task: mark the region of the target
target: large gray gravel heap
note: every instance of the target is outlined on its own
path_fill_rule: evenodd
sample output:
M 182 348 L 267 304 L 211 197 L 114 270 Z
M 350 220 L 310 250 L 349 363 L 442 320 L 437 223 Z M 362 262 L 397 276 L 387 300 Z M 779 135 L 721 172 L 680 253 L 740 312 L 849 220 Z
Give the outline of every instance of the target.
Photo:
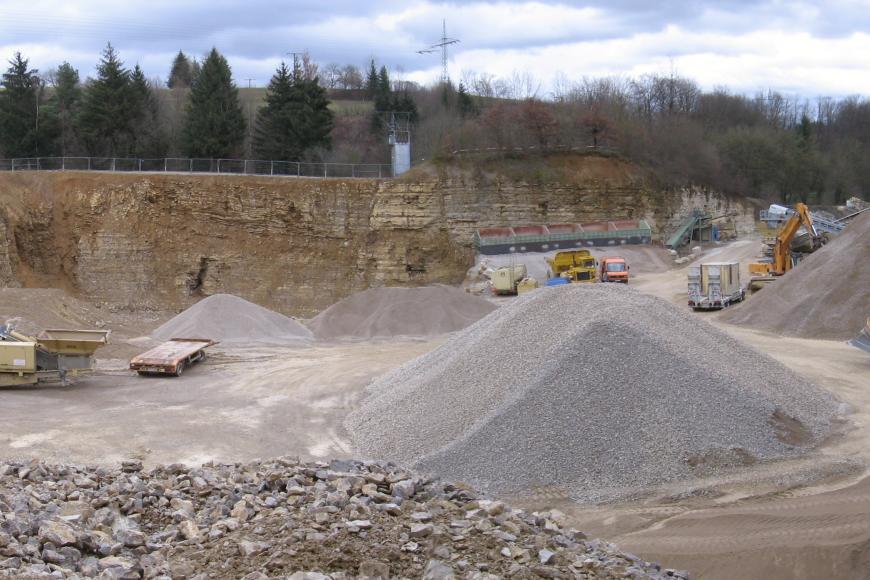
M 145 472 L 139 462 L 127 462 L 120 470 L 28 463 L 0 463 L 0 577 L 139 579 L 219 578 L 321 580 L 363 577 L 492 580 L 502 577 L 531 578 L 686 578 L 686 574 L 658 567 L 564 526 L 564 515 L 555 510 L 527 513 L 481 498 L 472 490 L 421 478 L 396 467 L 351 461 L 306 464 L 284 458 L 250 464 L 208 465 L 192 469 L 176 464 Z
M 372 288 L 352 295 L 331 306 L 312 319 L 308 325 L 318 339 L 365 339 L 387 337 L 429 337 L 456 331 L 465 328 L 493 311 L 496 307 L 493 303 L 459 289 L 444 285 L 435 285 L 427 287 L 412 288 L 390 287 Z
M 291 318 L 230 294 L 215 294 L 204 299 L 182 312 L 153 331 L 151 335 L 154 339 L 167 340 L 174 338 L 208 338 L 227 344 L 270 343 L 277 344 L 292 343 L 311 340 L 314 336 L 305 326 Z
M 618 490 L 647 486 L 701 474 L 712 474 L 737 464 L 794 454 L 814 445 L 830 428 L 830 420 L 837 408 L 836 400 L 770 358 L 726 335 L 687 310 L 622 286 L 599 284 L 542 288 L 521 297 L 453 337 L 437 349 L 401 367 L 370 385 L 370 396 L 345 422 L 358 449 L 367 456 L 394 461 L 497 492 L 513 492 L 531 487 L 556 485 L 568 488 L 580 499 L 599 499 Z

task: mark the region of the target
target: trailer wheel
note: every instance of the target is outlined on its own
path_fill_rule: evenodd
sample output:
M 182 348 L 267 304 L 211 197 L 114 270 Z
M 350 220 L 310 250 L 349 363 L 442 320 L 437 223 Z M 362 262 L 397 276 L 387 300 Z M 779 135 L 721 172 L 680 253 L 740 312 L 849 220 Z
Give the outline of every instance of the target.
M 178 377 L 182 376 L 186 366 L 186 363 L 187 362 L 183 361 L 177 365 L 176 369 L 175 376 Z

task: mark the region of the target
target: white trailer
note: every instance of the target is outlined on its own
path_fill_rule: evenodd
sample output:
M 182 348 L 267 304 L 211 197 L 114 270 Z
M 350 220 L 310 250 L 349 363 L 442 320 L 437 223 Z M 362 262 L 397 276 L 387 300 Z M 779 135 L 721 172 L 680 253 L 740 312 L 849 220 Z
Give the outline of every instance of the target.
M 745 297 L 745 289 L 740 282 L 739 262 L 714 262 L 688 267 L 688 305 L 696 310 L 712 310 L 725 308 L 733 303 L 742 301 Z

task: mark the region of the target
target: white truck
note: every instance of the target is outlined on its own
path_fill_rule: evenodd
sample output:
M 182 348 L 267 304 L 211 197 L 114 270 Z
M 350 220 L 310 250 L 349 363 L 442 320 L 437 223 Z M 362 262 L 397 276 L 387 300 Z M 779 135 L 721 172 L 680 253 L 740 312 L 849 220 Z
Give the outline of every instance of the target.
M 739 262 L 711 262 L 688 268 L 688 305 L 695 310 L 715 310 L 725 308 L 733 303 L 742 301 L 745 297 L 745 288 L 741 286 L 740 279 Z

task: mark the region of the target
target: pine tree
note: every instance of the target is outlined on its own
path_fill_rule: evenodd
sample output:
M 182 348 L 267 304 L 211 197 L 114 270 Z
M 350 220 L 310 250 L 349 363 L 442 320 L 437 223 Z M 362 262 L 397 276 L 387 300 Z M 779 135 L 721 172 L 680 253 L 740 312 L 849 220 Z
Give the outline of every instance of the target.
M 79 72 L 67 62 L 65 62 L 58 67 L 55 77 L 54 93 L 50 102 L 57 113 L 59 125 L 59 132 L 57 148 L 62 156 L 74 154 L 76 146 L 75 118 L 80 104 L 82 91 L 81 92 Z
M 120 157 L 132 155 L 134 147 L 134 122 L 138 115 L 139 101 L 134 97 L 129 71 L 123 65 L 110 42 L 103 52 L 102 58 L 97 67 L 97 78 L 89 83 L 84 92 L 81 112 L 78 119 L 78 128 L 86 149 L 92 155 L 102 155 Z
M 192 85 L 194 74 L 193 64 L 183 52 L 179 51 L 174 60 L 171 69 L 167 85 L 169 89 L 178 88 L 188 88 Z
M 418 109 L 414 100 L 407 91 L 403 91 L 402 96 L 398 97 L 397 95 L 393 109 L 398 112 L 408 113 L 408 116 L 410 123 L 416 123 L 419 116 Z
M 394 100 L 391 92 L 389 75 L 385 66 L 382 66 L 379 73 L 375 73 L 374 88 L 373 92 L 374 108 L 372 119 L 372 125 L 375 130 L 381 130 L 383 123 L 383 113 L 393 110 Z M 372 62 L 372 71 L 370 71 L 370 76 L 374 71 L 374 62 Z
M 378 73 L 373 58 L 370 62 L 370 68 L 367 75 L 365 88 L 370 99 L 375 100 L 378 94 L 379 86 L 379 82 Z
M 245 119 L 239 102 L 238 91 L 232 80 L 231 70 L 225 58 L 213 48 L 203 63 L 201 71 L 192 85 L 182 137 L 184 152 L 191 157 L 216 158 L 225 158 L 236 157 L 242 152 L 246 131 Z
M 134 154 L 139 157 L 162 157 L 166 151 L 166 140 L 159 126 L 159 108 L 151 86 L 138 63 L 130 75 L 131 93 L 133 104 L 131 108 L 134 143 Z
M 38 109 L 41 90 L 41 83 L 36 70 L 28 69 L 28 62 L 19 52 L 9 61 L 10 67 L 2 76 L 2 83 L 3 90 L 0 94 L 0 148 L 8 157 L 35 157 L 40 155 L 40 145 L 38 121 Z
M 464 83 L 460 81 L 457 94 L 457 102 L 460 114 L 463 118 L 477 115 L 479 111 L 476 103 L 471 95 L 467 91 Z
M 199 62 L 196 58 L 193 58 L 191 62 L 191 86 L 201 72 L 202 68 L 201 64 Z
M 300 161 L 313 149 L 319 147 L 329 148 L 331 144 L 330 134 L 333 126 L 333 114 L 324 88 L 320 86 L 318 78 L 308 79 L 298 65 L 292 71 L 282 62 L 270 82 L 266 95 L 266 105 L 258 113 L 255 129 L 254 148 L 259 158 L 271 160 Z

